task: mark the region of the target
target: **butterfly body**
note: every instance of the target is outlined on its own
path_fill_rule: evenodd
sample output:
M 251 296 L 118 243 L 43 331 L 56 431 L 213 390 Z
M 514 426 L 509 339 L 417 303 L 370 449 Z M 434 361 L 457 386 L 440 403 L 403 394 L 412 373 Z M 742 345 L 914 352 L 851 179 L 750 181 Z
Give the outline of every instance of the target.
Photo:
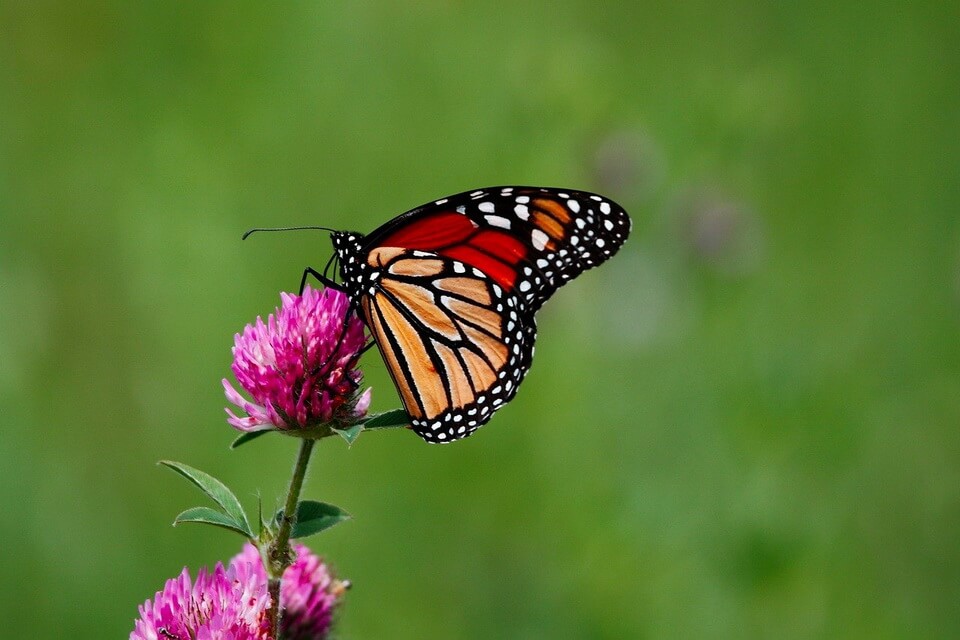
M 532 361 L 536 334 L 535 313 L 559 286 L 615 254 L 630 232 L 630 219 L 622 208 L 604 197 L 581 191 L 527 187 L 496 187 L 453 195 L 406 212 L 366 236 L 352 232 L 336 232 L 331 236 L 340 265 L 341 285 L 356 306 L 375 339 L 417 433 L 428 442 L 449 442 L 468 436 L 490 419 L 495 411 L 513 398 Z

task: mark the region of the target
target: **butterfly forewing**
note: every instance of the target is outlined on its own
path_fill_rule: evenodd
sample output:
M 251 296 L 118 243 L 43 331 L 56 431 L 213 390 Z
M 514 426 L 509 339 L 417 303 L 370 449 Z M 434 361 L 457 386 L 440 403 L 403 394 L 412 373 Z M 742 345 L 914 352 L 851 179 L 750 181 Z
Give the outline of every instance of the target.
M 451 196 L 417 208 L 388 223 L 367 237 L 367 249 L 379 246 L 395 246 L 430 251 L 456 259 L 481 270 L 505 288 L 516 290 L 531 311 L 536 311 L 561 285 L 616 253 L 630 232 L 630 219 L 621 206 L 599 195 L 575 190 L 509 186 L 482 189 Z
M 513 396 L 531 364 L 535 337 L 535 313 L 560 285 L 611 257 L 630 234 L 630 219 L 619 205 L 599 195 L 573 190 L 510 186 L 481 189 L 444 198 L 405 213 L 366 236 L 336 232 L 332 237 L 340 261 L 343 286 L 361 312 L 379 347 L 417 433 L 429 442 L 449 442 L 469 435 Z

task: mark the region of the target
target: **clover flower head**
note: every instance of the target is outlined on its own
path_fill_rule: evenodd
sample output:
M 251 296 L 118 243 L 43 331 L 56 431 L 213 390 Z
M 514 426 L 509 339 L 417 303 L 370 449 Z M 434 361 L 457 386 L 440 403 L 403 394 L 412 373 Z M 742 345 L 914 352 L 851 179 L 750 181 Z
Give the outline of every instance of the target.
M 248 542 L 225 569 L 219 562 L 212 573 L 201 568 L 194 583 L 186 567 L 178 577 L 168 580 L 163 590 L 139 607 L 139 616 L 129 640 L 272 640 L 268 615 L 272 601 L 268 591 L 268 578 L 258 550 Z M 281 581 L 281 636 L 286 640 L 324 640 L 330 631 L 335 610 L 348 584 L 335 579 L 321 559 L 302 544 L 293 544 L 296 560 L 285 571 Z
M 235 337 L 232 369 L 240 386 L 252 397 L 252 401 L 246 399 L 224 378 L 223 383 L 227 399 L 245 412 L 246 416 L 238 416 L 228 407 L 228 422 L 240 431 L 257 431 L 270 429 L 297 430 L 335 421 L 348 424 L 358 421 L 365 415 L 370 402 L 370 390 L 358 393 L 363 374 L 355 367 L 366 338 L 362 321 L 351 311 L 349 300 L 344 293 L 330 288 L 315 290 L 306 285 L 301 295 L 281 293 L 282 305 L 264 322 L 260 317 Z
M 219 562 L 211 574 L 201 568 L 193 584 L 186 567 L 178 577 L 168 580 L 163 590 L 139 607 L 139 616 L 129 640 L 220 640 L 270 640 L 268 611 L 271 600 L 267 588 L 267 582 L 248 566 L 231 566 L 226 569 Z

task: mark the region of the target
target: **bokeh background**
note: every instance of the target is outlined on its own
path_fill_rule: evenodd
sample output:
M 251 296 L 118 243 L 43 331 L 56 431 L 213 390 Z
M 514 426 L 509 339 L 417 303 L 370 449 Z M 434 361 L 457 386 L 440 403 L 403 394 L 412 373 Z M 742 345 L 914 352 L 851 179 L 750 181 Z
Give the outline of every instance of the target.
M 956 3 L 551 2 L 428 2 L 0 3 L 0 541 L 0 615 L 8 629 L 33 638 L 125 638 L 141 603 L 186 565 L 193 570 L 233 556 L 241 541 L 220 530 L 169 524 L 180 510 L 204 501 L 187 483 L 153 464 L 162 457 L 180 460 L 220 476 L 254 509 L 258 490 L 272 506 L 287 482 L 297 443 L 273 436 L 231 453 L 220 379 L 229 373 L 231 336 L 297 286 L 304 265 L 322 266 L 331 250 L 322 232 L 239 237 L 250 226 L 316 224 L 367 231 L 410 207 L 461 190 L 496 184 L 556 185 L 597 190 L 621 202 L 635 217 L 634 235 L 615 260 L 568 285 L 542 310 L 536 363 L 517 399 L 474 437 L 452 446 L 427 446 L 408 431 L 364 435 L 352 449 L 328 440 L 317 450 L 304 496 L 340 504 L 356 517 L 309 542 L 354 583 L 339 627 L 342 638 L 946 638 L 960 635 L 960 48 Z M 400 405 L 374 351 L 364 359 L 377 410 Z

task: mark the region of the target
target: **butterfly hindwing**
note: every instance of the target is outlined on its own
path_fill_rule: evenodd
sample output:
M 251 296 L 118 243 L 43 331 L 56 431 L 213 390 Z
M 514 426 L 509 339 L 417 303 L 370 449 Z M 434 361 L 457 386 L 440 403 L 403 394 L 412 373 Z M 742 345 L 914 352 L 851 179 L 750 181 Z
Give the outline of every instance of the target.
M 369 264 L 379 275 L 374 278 L 377 286 L 361 297 L 361 309 L 398 389 L 416 432 L 429 442 L 449 442 L 469 435 L 514 395 L 531 362 L 535 328 L 532 314 L 525 313 L 522 299 L 502 287 L 478 270 L 450 258 L 416 250 L 381 248 L 369 253 Z

